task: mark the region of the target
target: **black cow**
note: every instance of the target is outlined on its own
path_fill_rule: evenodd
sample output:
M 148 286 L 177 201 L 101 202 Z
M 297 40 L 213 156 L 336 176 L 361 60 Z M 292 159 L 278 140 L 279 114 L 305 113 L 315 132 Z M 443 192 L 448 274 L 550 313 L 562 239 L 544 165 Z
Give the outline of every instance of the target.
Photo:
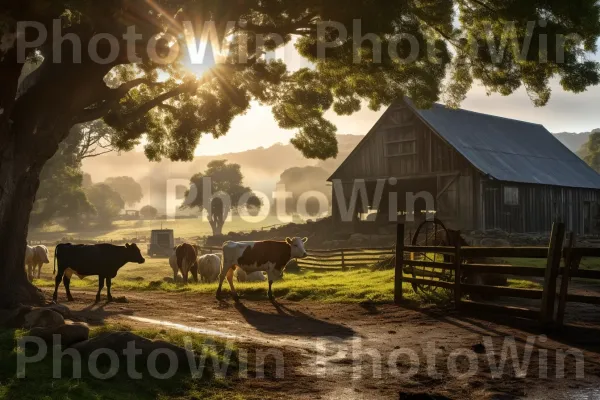
M 120 268 L 129 262 L 134 262 L 141 264 L 146 262 L 136 244 L 121 246 L 117 246 L 109 244 L 85 245 L 74 245 L 69 243 L 57 245 L 55 251 L 54 267 L 56 272 L 56 265 L 58 260 L 58 272 L 55 278 L 55 290 L 53 295 L 53 299 L 56 303 L 58 294 L 58 288 L 62 279 L 67 295 L 69 301 L 74 301 L 70 291 L 70 280 L 72 275 L 75 274 L 81 278 L 88 276 L 99 276 L 99 287 L 95 302 L 100 302 L 100 296 L 106 278 L 107 296 L 108 301 L 112 301 L 111 290 L 111 280 L 115 278 Z

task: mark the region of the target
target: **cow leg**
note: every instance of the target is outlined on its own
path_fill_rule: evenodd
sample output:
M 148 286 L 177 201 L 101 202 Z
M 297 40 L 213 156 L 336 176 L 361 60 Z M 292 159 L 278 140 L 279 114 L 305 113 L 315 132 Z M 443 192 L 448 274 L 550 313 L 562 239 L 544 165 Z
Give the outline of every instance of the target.
M 65 273 L 62 280 L 66 291 L 67 297 L 69 302 L 73 302 L 75 300 L 74 299 L 71 294 L 70 289 L 70 279 L 71 281 L 69 274 Z
M 55 278 L 55 290 L 53 296 L 53 302 L 57 302 L 58 294 L 58 289 L 63 277 L 65 270 L 59 267 Z
M 111 289 L 112 279 L 110 278 L 106 278 L 107 294 L 107 298 L 109 302 L 112 302 L 113 300 L 111 293 Z
M 227 271 L 227 276 L 226 276 L 229 283 L 231 292 L 232 294 L 232 298 L 236 301 L 240 300 L 239 299 L 239 297 L 235 289 L 233 281 L 234 275 L 234 268 L 230 268 L 228 272 Z
M 226 276 L 228 277 L 231 270 L 231 274 L 233 277 L 233 270 L 234 266 L 233 265 L 226 268 L 224 266 L 219 275 L 219 283 L 218 288 L 216 293 L 216 297 L 219 299 L 221 298 L 222 286 Z
M 104 287 L 104 282 L 105 280 L 104 276 L 99 276 L 98 286 L 98 290 L 96 298 L 96 303 L 100 302 L 101 296 L 101 292 Z
M 270 280 L 269 280 L 268 284 L 269 282 L 268 296 L 270 300 L 273 300 L 274 298 L 272 290 L 272 286 L 273 282 L 274 281 Z
M 40 279 L 41 277 L 41 269 L 43 265 L 43 263 L 39 263 L 41 264 L 38 264 L 37 277 L 37 279 Z
M 194 280 L 195 283 L 198 283 L 198 268 L 197 266 L 193 266 L 191 269 L 192 276 Z

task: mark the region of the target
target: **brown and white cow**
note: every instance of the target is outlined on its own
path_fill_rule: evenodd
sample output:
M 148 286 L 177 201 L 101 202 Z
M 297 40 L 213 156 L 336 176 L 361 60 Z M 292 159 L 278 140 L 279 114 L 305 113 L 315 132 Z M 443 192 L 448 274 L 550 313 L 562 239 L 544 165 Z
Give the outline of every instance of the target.
M 304 258 L 308 256 L 303 244 L 309 239 L 296 237 L 292 239 L 287 237 L 284 242 L 272 241 L 240 242 L 225 242 L 223 245 L 223 263 L 216 295 L 220 299 L 223 282 L 226 276 L 229 283 L 233 299 L 239 300 L 233 282 L 233 276 L 236 268 L 241 268 L 245 273 L 249 274 L 259 271 L 266 271 L 269 283 L 268 295 L 270 299 L 273 299 L 272 286 L 274 280 L 282 277 L 285 266 L 292 258 Z
M 197 254 L 196 248 L 192 245 L 187 243 L 183 243 L 175 248 L 175 253 L 171 256 L 170 265 L 172 267 L 175 281 L 177 280 L 177 275 L 178 271 L 181 271 L 184 284 L 188 284 L 188 277 L 190 272 L 191 272 L 195 282 L 198 283 L 198 277 Z

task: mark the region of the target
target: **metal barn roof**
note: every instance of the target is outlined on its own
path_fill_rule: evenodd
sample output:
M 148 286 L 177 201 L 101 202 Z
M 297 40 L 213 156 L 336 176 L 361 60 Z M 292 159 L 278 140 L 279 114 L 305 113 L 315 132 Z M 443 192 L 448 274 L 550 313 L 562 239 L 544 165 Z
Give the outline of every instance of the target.
M 405 99 L 406 103 L 416 112 L 418 116 L 480 171 L 498 180 L 525 183 L 584 188 L 600 189 L 600 175 L 566 147 L 541 125 L 484 114 L 458 109 L 451 109 L 437 103 L 429 109 L 418 109 L 409 99 Z

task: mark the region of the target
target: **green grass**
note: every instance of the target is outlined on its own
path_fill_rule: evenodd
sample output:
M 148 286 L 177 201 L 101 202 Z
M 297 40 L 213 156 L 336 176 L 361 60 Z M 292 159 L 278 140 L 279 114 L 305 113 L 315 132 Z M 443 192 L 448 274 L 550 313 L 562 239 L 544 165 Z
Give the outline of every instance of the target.
M 16 340 L 28 334 L 24 330 L 0 330 L 0 399 L 36 400 L 41 399 L 162 399 L 170 398 L 185 399 L 229 399 L 264 398 L 269 396 L 262 393 L 239 393 L 234 387 L 237 379 L 238 369 L 237 348 L 230 347 L 232 353 L 226 379 L 215 377 L 211 359 L 205 364 L 206 368 L 202 379 L 192 380 L 188 368 L 183 368 L 172 378 L 164 381 L 150 377 L 146 364 L 137 362 L 136 370 L 144 375 L 143 380 L 135 380 L 127 376 L 127 365 L 124 358 L 120 360 L 119 374 L 108 380 L 100 380 L 91 376 L 87 370 L 87 360 L 83 359 L 82 378 L 76 379 L 72 378 L 73 365 L 70 357 L 64 357 L 62 364 L 62 379 L 53 379 L 53 363 L 51 347 L 43 361 L 26 365 L 26 376 L 23 380 L 16 377 L 18 348 Z M 213 339 L 215 353 L 207 349 L 205 337 L 176 331 L 138 330 L 132 332 L 152 340 L 157 338 L 183 347 L 185 338 L 190 338 L 196 355 L 206 352 L 217 356 L 221 364 L 229 344 Z M 93 329 L 90 333 L 91 338 L 103 332 L 130 331 L 130 327 L 112 325 Z M 32 356 L 37 353 L 36 345 L 26 350 L 26 355 Z M 157 370 L 163 372 L 169 367 L 161 362 L 159 357 Z M 99 370 L 104 372 L 108 369 L 99 358 Z M 252 354 L 250 354 L 249 365 L 249 373 L 252 377 Z M 273 366 L 268 365 L 264 368 L 268 376 Z
M 366 269 L 358 269 L 344 272 L 325 272 L 307 271 L 296 274 L 286 273 L 284 279 L 273 284 L 276 297 L 293 301 L 310 300 L 331 303 L 388 302 L 393 302 L 394 270 L 373 271 Z M 113 283 L 113 296 L 126 296 L 128 291 L 145 291 L 184 292 L 214 294 L 218 284 L 199 284 L 191 283 L 185 286 L 180 283 L 167 283 L 164 278 L 172 278 L 172 271 L 168 264 L 168 260 L 163 258 L 147 258 L 145 264 L 129 264 L 122 268 Z M 451 299 L 446 290 L 438 289 L 436 293 L 430 294 L 415 293 L 411 285 L 404 283 L 403 294 L 406 299 L 422 303 L 442 303 Z M 255 300 L 267 298 L 267 282 L 241 283 L 235 282 L 236 288 L 242 296 Z M 89 277 L 82 280 L 74 276 L 71 282 L 73 288 L 97 289 L 97 277 Z M 42 279 L 34 281 L 37 286 L 53 288 L 52 267 L 44 266 Z M 509 287 L 541 289 L 541 284 L 524 279 L 509 279 Z M 64 296 L 64 289 L 61 284 L 60 296 Z M 224 283 L 224 290 L 228 292 L 228 284 Z

